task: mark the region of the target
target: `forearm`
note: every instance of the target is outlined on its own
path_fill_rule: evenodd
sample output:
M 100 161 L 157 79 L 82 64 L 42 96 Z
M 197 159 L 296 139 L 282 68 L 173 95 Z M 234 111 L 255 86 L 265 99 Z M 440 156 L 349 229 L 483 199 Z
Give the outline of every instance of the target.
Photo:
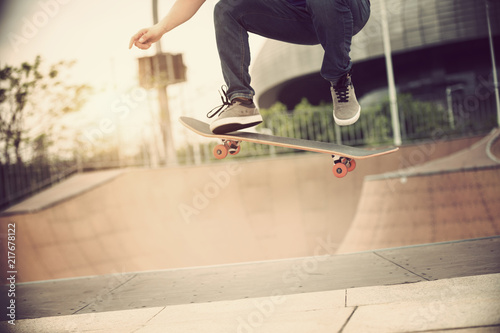
M 166 33 L 190 19 L 198 10 L 206 0 L 176 0 L 169 12 L 162 20 L 153 26 L 148 28 L 144 28 L 131 37 L 129 44 L 129 49 L 134 45 L 139 48 L 144 50 L 148 49 L 151 45 L 159 40 Z
M 173 5 L 168 13 L 159 23 L 162 29 L 163 33 L 168 32 L 187 21 L 196 13 L 206 0 L 177 0 Z

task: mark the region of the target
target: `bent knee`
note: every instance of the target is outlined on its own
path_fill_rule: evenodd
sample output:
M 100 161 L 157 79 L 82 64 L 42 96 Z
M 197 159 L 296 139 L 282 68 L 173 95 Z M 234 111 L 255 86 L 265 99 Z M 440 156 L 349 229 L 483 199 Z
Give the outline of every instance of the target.
M 230 13 L 237 11 L 240 4 L 244 2 L 245 1 L 239 0 L 219 0 L 214 7 L 214 17 L 221 17 Z

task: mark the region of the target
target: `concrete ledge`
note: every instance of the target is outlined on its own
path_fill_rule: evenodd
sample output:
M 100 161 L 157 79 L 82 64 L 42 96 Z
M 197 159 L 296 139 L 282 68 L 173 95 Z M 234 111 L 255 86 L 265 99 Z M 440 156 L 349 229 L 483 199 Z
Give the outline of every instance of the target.
M 8 209 L 3 212 L 0 212 L 0 216 L 7 216 L 19 214 L 33 213 L 53 206 L 77 196 L 105 183 L 112 180 L 125 172 L 122 168 L 117 170 L 111 170 L 85 173 L 75 175 L 64 181 L 40 193 L 39 193 Z
M 500 328 L 500 315 L 498 311 L 500 295 L 500 274 L 448 279 L 437 281 L 428 281 L 407 285 L 362 288 L 288 295 L 276 295 L 268 297 L 148 308 L 22 320 L 17 322 L 15 332 L 23 333 L 34 332 L 46 333 L 61 332 L 167 332 L 171 333 L 200 332 L 214 333 L 229 332 L 259 332 L 263 333 L 292 332 L 378 332 L 416 332 L 442 330 L 457 332 L 497 332 Z M 7 324 L 3 322 L 0 327 L 8 329 Z
M 292 259 L 150 272 L 130 273 L 20 284 L 16 286 L 17 316 L 15 332 L 46 332 L 164 332 L 168 326 L 168 332 L 409 332 L 475 327 L 487 330 L 500 327 L 500 316 L 497 310 L 500 306 L 500 237 L 406 247 L 334 256 L 324 255 Z M 5 321 L 0 323 L 0 329 L 6 330 L 12 327 Z M 6 295 L 6 290 L 1 290 L 1 295 Z

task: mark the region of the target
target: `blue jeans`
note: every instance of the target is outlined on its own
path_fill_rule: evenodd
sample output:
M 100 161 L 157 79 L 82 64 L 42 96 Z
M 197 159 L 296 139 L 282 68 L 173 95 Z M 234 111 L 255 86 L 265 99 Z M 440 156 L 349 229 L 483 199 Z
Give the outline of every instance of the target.
M 248 31 L 265 37 L 295 44 L 312 45 L 321 44 L 325 52 L 320 74 L 327 80 L 334 83 L 351 69 L 352 63 L 349 55 L 352 37 L 364 27 L 370 15 L 370 0 L 307 0 L 307 7 L 292 6 L 287 0 L 220 0 L 215 6 L 214 17 L 217 45 L 224 78 L 228 87 L 228 98 L 240 97 L 253 98 L 255 93 L 250 84 L 249 66 L 250 62 L 250 54 L 248 38 Z

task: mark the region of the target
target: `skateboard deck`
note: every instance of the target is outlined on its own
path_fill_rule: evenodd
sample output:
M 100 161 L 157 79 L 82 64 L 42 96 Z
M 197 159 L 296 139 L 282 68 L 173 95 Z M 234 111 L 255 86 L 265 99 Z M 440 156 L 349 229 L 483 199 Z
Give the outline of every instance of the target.
M 397 151 L 399 147 L 391 147 L 379 149 L 367 149 L 316 141 L 285 137 L 276 136 L 252 132 L 239 131 L 223 134 L 216 134 L 212 133 L 207 123 L 193 118 L 182 116 L 179 120 L 185 127 L 198 134 L 206 137 L 222 139 L 224 144 L 214 147 L 214 156 L 219 159 L 226 157 L 228 153 L 234 155 L 238 153 L 240 149 L 239 142 L 243 141 L 307 151 L 328 154 L 334 158 L 334 174 L 340 178 L 345 176 L 348 171 L 353 171 L 355 167 L 355 159 L 364 159 L 389 154 Z

